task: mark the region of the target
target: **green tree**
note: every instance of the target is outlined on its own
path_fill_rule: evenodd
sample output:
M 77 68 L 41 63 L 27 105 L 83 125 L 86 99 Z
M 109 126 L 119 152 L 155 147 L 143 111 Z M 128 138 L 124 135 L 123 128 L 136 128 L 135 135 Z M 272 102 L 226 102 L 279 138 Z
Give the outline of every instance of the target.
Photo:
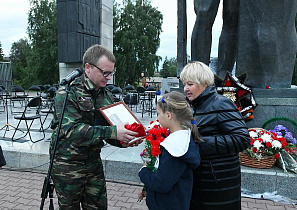
M 160 75 L 164 78 L 166 78 L 170 76 L 170 74 L 169 70 L 170 66 L 169 62 L 167 58 L 167 56 L 166 56 L 162 66 L 162 69 L 160 71 Z
M 176 77 L 177 75 L 177 60 L 174 56 L 174 58 L 172 58 L 168 60 L 169 66 L 169 72 L 171 77 Z
M 161 57 L 156 55 L 157 50 L 160 45 L 160 34 L 162 31 L 161 27 L 163 22 L 163 15 L 155 8 L 151 6 L 151 0 L 123 0 L 123 7 L 116 3 L 114 5 L 114 35 L 113 39 L 114 47 L 114 53 L 117 60 L 116 66 L 117 70 L 116 79 L 116 83 L 121 86 L 128 84 L 137 84 L 140 78 L 141 72 L 144 72 L 147 77 L 151 77 L 158 68 Z
M 27 59 L 28 65 L 27 70 L 32 78 L 32 81 L 36 84 L 45 84 L 47 83 L 52 84 L 57 82 L 59 77 L 58 58 L 58 52 L 57 29 L 57 7 L 56 0 L 30 0 L 30 10 L 28 16 L 28 25 L 27 32 L 29 36 L 31 42 L 32 52 Z
M 10 52 L 10 58 L 12 69 L 13 80 L 13 84 L 22 86 L 22 87 L 26 88 L 28 87 L 32 80 L 30 73 L 30 71 L 28 71 L 27 57 L 30 56 L 31 50 L 31 48 L 26 38 L 22 39 L 21 39 L 17 42 L 13 42 Z
M 167 56 L 166 56 L 161 70 L 160 71 L 160 75 L 163 77 L 176 77 L 177 75 L 177 60 L 174 56 L 174 58 L 167 59 Z
M 164 62 L 162 66 L 162 69 L 160 71 L 160 75 L 163 77 L 177 77 L 177 58 L 175 57 L 168 59 L 166 55 Z M 191 56 L 187 55 L 187 63 L 189 63 L 191 62 L 190 57 Z M 161 72 L 164 71 L 166 72 Z

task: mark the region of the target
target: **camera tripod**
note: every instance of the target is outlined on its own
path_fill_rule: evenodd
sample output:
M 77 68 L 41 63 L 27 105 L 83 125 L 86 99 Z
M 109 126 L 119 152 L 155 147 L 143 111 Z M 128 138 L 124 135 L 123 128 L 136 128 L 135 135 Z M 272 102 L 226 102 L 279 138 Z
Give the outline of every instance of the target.
M 5 97 L 5 108 L 4 108 L 6 111 L 6 123 L 0 130 L 0 131 L 4 129 L 5 129 L 4 135 L 3 138 L 5 137 L 7 130 L 8 132 L 10 127 L 11 127 L 16 130 L 18 130 L 22 132 L 23 132 L 22 130 L 18 129 L 10 124 L 9 123 L 8 107 L 8 100 L 10 97 L 10 93 L 9 95 L 8 91 L 5 91 L 5 94 L 0 95 L 3 97 Z

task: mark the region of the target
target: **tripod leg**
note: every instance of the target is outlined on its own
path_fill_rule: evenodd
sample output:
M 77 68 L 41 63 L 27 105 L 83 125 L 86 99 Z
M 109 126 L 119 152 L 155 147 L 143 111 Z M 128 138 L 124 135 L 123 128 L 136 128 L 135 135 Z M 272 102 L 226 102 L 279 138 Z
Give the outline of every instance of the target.
M 41 195 L 41 199 L 42 197 L 41 203 L 40 210 L 43 210 L 44 205 L 45 201 L 45 199 L 46 199 L 48 195 L 50 199 L 50 201 L 49 210 L 54 210 L 53 198 L 54 186 L 51 179 L 52 178 L 46 177 L 44 181 L 42 192 Z
M 50 198 L 49 210 L 54 210 L 53 198 L 54 186 L 51 182 L 49 188 L 49 200 Z
M 7 131 L 9 131 L 9 125 L 7 124 L 3 126 L 0 130 L 3 130 L 5 128 L 4 136 L 2 137 L 5 137 Z

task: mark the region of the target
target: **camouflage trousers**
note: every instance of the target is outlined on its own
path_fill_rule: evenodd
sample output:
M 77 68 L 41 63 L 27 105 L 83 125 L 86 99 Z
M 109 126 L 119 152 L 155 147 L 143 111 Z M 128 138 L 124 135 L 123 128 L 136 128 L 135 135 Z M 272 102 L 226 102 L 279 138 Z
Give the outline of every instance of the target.
M 58 203 L 61 210 L 71 209 L 72 210 L 80 210 L 80 204 L 83 209 L 94 209 L 107 210 L 107 200 L 106 185 L 101 158 L 95 160 L 83 162 L 77 161 L 54 161 L 52 173 L 51 173 L 57 196 L 58 196 Z

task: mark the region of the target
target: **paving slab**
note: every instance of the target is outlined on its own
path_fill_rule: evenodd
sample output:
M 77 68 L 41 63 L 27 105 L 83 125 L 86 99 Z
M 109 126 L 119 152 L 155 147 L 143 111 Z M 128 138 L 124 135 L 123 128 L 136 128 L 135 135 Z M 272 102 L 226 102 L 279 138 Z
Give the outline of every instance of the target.
M 40 209 L 41 199 L 41 192 L 44 179 L 46 175 L 45 171 L 33 170 L 28 171 L 18 168 L 10 168 L 4 167 L 0 172 L 0 210 L 7 210 L 5 209 L 16 210 L 18 209 L 23 210 L 25 209 L 36 210 Z M 142 183 L 115 179 L 107 179 L 106 186 L 107 186 L 108 208 L 110 210 L 138 209 L 139 210 L 148 210 L 144 200 L 140 202 L 137 202 L 137 194 L 143 187 Z M 243 210 L 270 210 L 274 209 L 279 210 L 283 209 L 288 210 L 297 209 L 297 206 L 292 204 L 276 202 L 266 199 L 257 199 L 245 197 L 242 197 L 241 204 Z M 54 191 L 53 200 L 54 209 L 58 209 L 58 199 Z M 45 199 L 44 209 L 48 209 L 50 201 L 50 198 Z

